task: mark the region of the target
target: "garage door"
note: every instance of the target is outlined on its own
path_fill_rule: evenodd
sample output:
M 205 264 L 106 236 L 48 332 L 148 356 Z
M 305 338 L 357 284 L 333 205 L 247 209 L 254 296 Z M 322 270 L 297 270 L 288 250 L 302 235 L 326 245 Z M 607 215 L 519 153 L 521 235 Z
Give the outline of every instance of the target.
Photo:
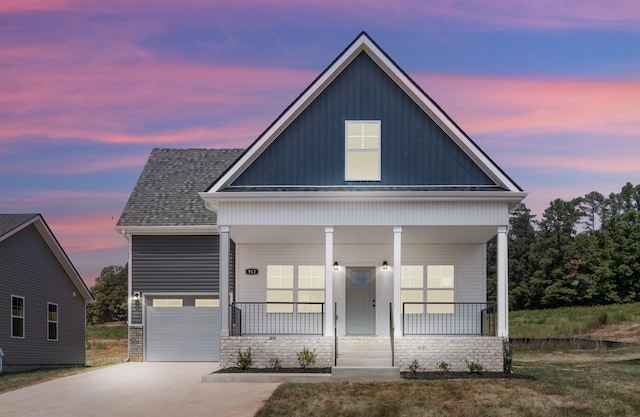
M 218 299 L 210 297 L 188 296 L 147 297 L 146 304 L 146 351 L 145 357 L 147 361 L 220 361 L 220 309 Z

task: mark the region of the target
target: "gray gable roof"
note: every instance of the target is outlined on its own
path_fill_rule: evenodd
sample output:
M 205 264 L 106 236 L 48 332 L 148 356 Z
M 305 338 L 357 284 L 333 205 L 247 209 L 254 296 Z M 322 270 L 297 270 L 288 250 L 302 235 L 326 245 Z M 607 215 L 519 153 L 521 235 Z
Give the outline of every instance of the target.
M 132 192 L 117 224 L 118 227 L 137 226 L 191 226 L 216 224 L 216 215 L 206 208 L 198 193 L 206 190 L 245 150 L 239 149 L 153 149 L 145 166 Z
M 0 214 L 0 237 L 1 237 L 8 233 L 37 216 L 39 214 Z

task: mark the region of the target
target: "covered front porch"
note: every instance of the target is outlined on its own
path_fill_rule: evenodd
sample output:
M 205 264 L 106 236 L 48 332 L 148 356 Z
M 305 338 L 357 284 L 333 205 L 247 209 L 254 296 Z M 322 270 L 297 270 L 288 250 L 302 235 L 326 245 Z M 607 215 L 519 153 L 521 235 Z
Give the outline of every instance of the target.
M 235 244 L 236 286 L 228 307 L 222 306 L 229 316 L 223 322 L 222 335 L 290 335 L 295 334 L 331 336 L 364 335 L 390 336 L 391 327 L 396 338 L 408 335 L 464 335 L 508 337 L 506 318 L 506 262 L 506 227 L 486 226 L 338 226 L 328 227 L 306 226 L 234 226 L 222 231 L 221 238 Z M 486 300 L 486 261 L 485 242 L 498 233 L 498 303 Z

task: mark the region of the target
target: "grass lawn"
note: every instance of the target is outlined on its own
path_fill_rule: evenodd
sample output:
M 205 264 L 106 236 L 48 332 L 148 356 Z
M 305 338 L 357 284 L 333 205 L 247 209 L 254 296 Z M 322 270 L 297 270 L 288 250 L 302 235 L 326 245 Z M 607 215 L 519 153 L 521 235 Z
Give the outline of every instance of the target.
M 378 416 L 546 416 L 640 416 L 640 347 L 593 351 L 565 352 L 514 352 L 514 369 L 516 373 L 536 376 L 536 381 L 511 379 L 492 380 L 484 379 L 355 383 L 282 384 L 256 415 L 260 417 L 277 416 L 324 416 L 329 415 L 337 417 Z
M 127 325 L 122 323 L 114 323 L 105 325 L 87 326 L 87 366 L 80 366 L 50 369 L 42 369 L 25 372 L 5 373 L 0 374 L 0 393 L 62 377 L 122 362 L 127 357 Z
M 552 416 L 640 416 L 640 319 L 640 302 L 635 304 L 511 312 L 510 317 L 510 334 L 516 338 L 564 338 L 579 337 L 636 343 L 634 347 L 586 350 L 571 350 L 570 344 L 560 348 L 542 344 L 542 349 L 525 347 L 513 349 L 513 368 L 516 373 L 534 376 L 537 380 L 505 379 L 481 379 L 325 384 L 282 384 L 258 413 L 258 417 L 328 416 L 342 417 L 409 416 L 415 417 L 428 416 Z

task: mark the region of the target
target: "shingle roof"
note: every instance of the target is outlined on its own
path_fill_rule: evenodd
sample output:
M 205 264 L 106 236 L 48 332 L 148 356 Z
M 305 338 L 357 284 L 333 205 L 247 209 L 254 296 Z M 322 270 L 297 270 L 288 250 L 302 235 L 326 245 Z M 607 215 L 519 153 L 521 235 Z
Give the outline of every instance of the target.
M 177 226 L 216 225 L 216 215 L 206 208 L 198 193 L 206 190 L 242 153 L 243 149 L 153 149 L 116 226 Z
M 8 233 L 37 216 L 39 214 L 0 214 L 0 237 Z

